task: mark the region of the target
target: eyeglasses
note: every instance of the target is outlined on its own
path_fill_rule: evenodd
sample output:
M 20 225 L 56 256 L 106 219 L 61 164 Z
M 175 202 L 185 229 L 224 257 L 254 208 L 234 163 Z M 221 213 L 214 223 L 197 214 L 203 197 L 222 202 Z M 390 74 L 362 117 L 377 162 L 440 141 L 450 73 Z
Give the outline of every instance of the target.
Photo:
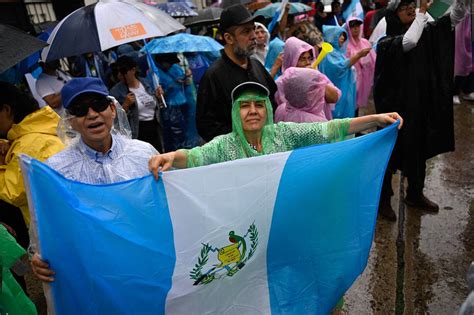
M 306 63 L 304 64 L 312 63 L 313 59 L 311 55 L 306 57 L 306 56 L 301 55 L 298 60 L 298 63 Z
M 89 110 L 89 108 L 92 108 L 95 112 L 99 113 L 104 111 L 108 108 L 111 103 L 111 100 L 107 98 L 103 98 L 99 99 L 95 99 L 87 103 L 83 102 L 79 102 L 71 104 L 71 106 L 67 109 L 68 113 L 77 117 L 81 117 L 86 116 Z

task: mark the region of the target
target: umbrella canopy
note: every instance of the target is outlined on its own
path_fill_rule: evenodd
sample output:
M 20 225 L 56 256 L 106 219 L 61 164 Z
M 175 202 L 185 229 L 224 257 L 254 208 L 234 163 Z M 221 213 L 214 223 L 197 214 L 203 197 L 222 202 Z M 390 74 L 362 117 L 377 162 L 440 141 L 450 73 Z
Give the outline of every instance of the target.
M 275 13 L 281 6 L 281 2 L 277 2 L 279 3 L 273 3 L 261 9 L 257 10 L 254 14 L 254 16 L 260 15 L 265 17 L 266 18 L 273 18 L 273 17 Z M 303 14 L 312 10 L 312 7 L 309 6 L 301 3 L 296 3 L 290 2 L 290 7 L 289 14 L 292 15 L 296 15 Z
M 171 2 L 169 3 L 161 3 L 156 5 L 156 7 L 173 17 L 181 17 L 196 16 L 199 14 L 193 10 L 184 2 Z
M 223 10 L 222 8 L 214 7 L 210 7 L 202 10 L 197 10 L 198 15 L 193 17 L 189 17 L 185 19 L 184 24 L 185 25 L 189 27 L 190 26 L 202 25 L 211 24 L 215 24 L 219 23 L 220 17 L 221 14 Z
M 1 73 L 42 48 L 47 45 L 47 43 L 11 26 L 0 24 L 0 73 Z
M 142 53 L 148 51 L 153 54 L 171 53 L 186 52 L 204 52 L 219 51 L 224 48 L 224 47 L 212 38 L 207 36 L 193 35 L 184 33 L 180 33 L 175 35 L 154 39 L 141 49 Z
M 126 43 L 147 38 L 163 36 L 184 28 L 180 23 L 159 9 L 133 0 L 102 0 L 94 4 L 80 8 L 63 19 L 54 29 L 47 43 L 51 45 L 42 51 L 42 60 L 49 61 L 64 57 L 79 55 L 84 53 L 102 51 Z
M 170 0 L 167 2 L 172 3 L 186 3 L 190 8 L 195 9 L 198 7 L 190 0 Z

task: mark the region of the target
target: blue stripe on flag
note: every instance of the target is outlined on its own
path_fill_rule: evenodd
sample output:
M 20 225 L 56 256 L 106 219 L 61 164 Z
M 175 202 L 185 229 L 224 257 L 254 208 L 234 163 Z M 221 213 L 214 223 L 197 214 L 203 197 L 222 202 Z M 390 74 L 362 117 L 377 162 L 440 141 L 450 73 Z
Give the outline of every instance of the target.
M 395 141 L 398 123 L 377 133 L 346 141 L 328 145 L 320 145 L 316 151 L 311 147 L 293 151 L 288 159 L 282 174 L 274 210 L 267 251 L 267 267 L 272 314 L 325 314 L 329 313 L 360 273 L 364 270 L 370 250 L 377 213 L 378 203 L 385 169 Z
M 273 16 L 271 21 L 268 26 L 268 30 L 270 34 L 271 34 L 274 28 L 279 21 L 278 20 L 279 17 L 281 12 L 280 10 L 276 10 L 276 11 Z
M 171 287 L 171 281 L 176 261 L 172 226 L 163 181 L 155 182 L 151 175 L 123 183 L 99 186 L 83 184 L 65 179 L 49 167 L 35 160 L 31 160 L 31 165 L 27 167 L 32 197 L 34 201 L 42 257 L 50 261 L 52 269 L 56 271 L 56 281 L 51 284 L 57 314 L 164 314 L 166 297 Z M 122 194 L 125 190 L 130 194 Z
M 364 20 L 364 14 L 362 6 L 360 2 L 360 0 L 352 0 L 348 7 L 342 12 L 342 16 L 346 22 L 350 17 L 354 16 Z

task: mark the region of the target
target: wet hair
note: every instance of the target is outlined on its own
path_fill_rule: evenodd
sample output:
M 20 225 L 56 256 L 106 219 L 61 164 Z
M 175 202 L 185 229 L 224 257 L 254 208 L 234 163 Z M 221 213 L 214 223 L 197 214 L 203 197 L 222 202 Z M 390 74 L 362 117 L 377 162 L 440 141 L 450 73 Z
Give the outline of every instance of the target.
M 403 25 L 403 24 L 400 20 L 396 12 L 394 11 L 387 10 L 387 12 L 385 18 L 387 23 L 386 32 L 387 36 L 396 36 L 404 34 L 407 30 L 407 27 Z
M 156 54 L 155 56 L 155 60 L 159 63 L 165 63 L 172 64 L 179 63 L 180 61 L 176 53 L 165 53 L 161 54 Z
M 115 63 L 119 73 L 125 74 L 128 71 L 134 68 L 136 68 L 138 72 L 138 66 L 134 59 L 132 57 L 126 56 L 120 56 Z
M 341 5 L 340 1 L 336 0 L 335 0 L 331 2 L 331 8 L 333 8 Z
M 19 123 L 28 115 L 39 109 L 39 106 L 36 100 L 27 94 L 21 91 L 16 87 L 12 84 L 0 81 L 0 111 L 5 105 L 9 105 L 12 111 L 13 115 L 13 120 L 15 124 Z
M 352 20 L 349 22 L 349 26 L 350 28 L 358 26 L 362 24 L 362 22 L 358 20 Z
M 323 3 L 321 2 L 317 2 L 316 5 L 316 10 L 319 12 L 324 12 L 324 8 L 325 8 Z
M 347 35 L 346 32 L 341 32 L 340 36 L 343 36 L 344 38 L 344 43 L 347 39 Z

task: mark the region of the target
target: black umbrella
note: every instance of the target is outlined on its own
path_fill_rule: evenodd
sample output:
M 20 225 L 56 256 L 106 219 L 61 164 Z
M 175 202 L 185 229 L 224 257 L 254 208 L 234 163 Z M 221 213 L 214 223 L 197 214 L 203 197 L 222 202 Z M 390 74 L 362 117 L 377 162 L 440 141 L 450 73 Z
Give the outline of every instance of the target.
M 47 43 L 32 36 L 20 30 L 10 26 L 2 24 L 0 24 L 0 73 L 1 73 L 42 48 L 47 45 Z
M 196 16 L 186 18 L 183 24 L 186 26 L 193 26 L 202 25 L 215 24 L 219 23 L 221 13 L 224 9 L 217 7 L 207 7 L 209 8 L 195 11 L 199 14 Z

